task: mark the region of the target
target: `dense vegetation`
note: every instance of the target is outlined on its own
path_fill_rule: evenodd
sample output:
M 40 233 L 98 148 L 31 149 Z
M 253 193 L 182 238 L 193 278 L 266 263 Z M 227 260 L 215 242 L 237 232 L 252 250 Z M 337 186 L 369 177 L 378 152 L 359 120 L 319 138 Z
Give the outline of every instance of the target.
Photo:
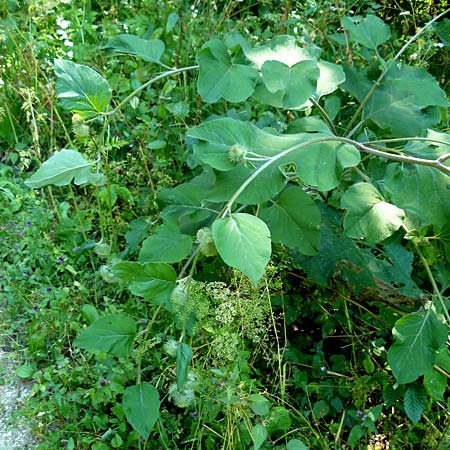
M 17 376 L 33 386 L 25 408 L 41 449 L 389 449 L 450 449 L 449 354 L 447 346 L 450 318 L 450 196 L 449 71 L 450 23 L 444 2 L 389 2 L 266 1 L 46 0 L 28 1 L 2 0 L 0 4 L 0 313 L 5 345 L 18 354 Z

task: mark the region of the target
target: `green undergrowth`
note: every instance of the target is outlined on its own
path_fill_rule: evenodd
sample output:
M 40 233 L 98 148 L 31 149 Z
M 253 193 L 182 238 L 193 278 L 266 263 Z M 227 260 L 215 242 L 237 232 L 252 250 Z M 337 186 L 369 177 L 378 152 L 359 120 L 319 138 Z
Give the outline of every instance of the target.
M 24 409 L 42 449 L 331 449 L 445 449 L 450 447 L 448 383 L 450 360 L 447 345 L 449 320 L 449 165 L 448 58 L 450 22 L 443 3 L 392 4 L 265 1 L 49 1 L 22 2 L 4 0 L 0 5 L 0 308 L 3 346 L 18 355 L 17 377 L 31 385 L 31 395 Z

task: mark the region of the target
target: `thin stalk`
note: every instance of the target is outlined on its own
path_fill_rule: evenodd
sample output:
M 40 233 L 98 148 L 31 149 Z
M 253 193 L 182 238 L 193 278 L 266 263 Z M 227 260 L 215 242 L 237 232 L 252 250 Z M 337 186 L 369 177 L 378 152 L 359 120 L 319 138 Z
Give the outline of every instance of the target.
M 331 119 L 323 107 L 317 101 L 312 98 L 309 99 L 313 104 L 319 111 L 321 115 L 334 135 L 338 134 Z
M 428 276 L 433 288 L 434 293 L 440 302 L 446 319 L 447 325 L 450 325 L 450 316 L 445 304 L 444 300 L 440 292 L 434 277 L 432 273 L 429 265 L 427 261 L 422 252 L 417 244 L 413 242 L 416 251 L 419 256 Z
M 382 72 L 360 104 L 358 108 L 349 123 L 344 133 L 346 135 L 348 134 L 358 117 L 362 112 L 364 107 L 374 92 L 379 86 L 381 82 L 394 62 L 398 60 L 400 57 L 413 42 L 420 36 L 435 22 L 450 12 L 450 7 L 443 12 L 437 16 L 427 23 L 425 25 L 422 29 L 408 40 L 397 53 L 388 63 L 385 68 Z
M 153 83 L 168 76 L 184 72 L 190 70 L 194 70 L 199 68 L 198 64 L 193 66 L 190 66 L 178 69 L 169 70 L 149 80 L 142 85 L 136 89 L 123 100 L 112 110 L 102 114 L 106 116 L 110 116 L 115 114 L 134 97 Z

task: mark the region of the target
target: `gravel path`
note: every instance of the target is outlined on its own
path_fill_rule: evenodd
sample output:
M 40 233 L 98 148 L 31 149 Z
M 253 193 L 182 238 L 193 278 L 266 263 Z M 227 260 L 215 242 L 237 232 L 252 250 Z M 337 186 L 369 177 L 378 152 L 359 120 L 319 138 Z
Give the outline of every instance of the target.
M 29 450 L 36 449 L 37 445 L 32 436 L 23 416 L 21 418 L 20 409 L 29 392 L 29 386 L 20 383 L 14 373 L 16 364 L 10 353 L 3 351 L 0 347 L 0 450 Z

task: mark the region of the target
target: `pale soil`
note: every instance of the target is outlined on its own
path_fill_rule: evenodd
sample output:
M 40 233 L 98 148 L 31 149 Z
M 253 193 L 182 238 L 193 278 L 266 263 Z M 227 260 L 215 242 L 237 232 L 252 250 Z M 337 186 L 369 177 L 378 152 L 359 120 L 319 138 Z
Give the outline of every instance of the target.
M 37 445 L 32 436 L 21 410 L 29 392 L 30 386 L 22 383 L 15 375 L 15 369 L 17 365 L 11 353 L 5 352 L 0 347 L 0 450 L 30 450 L 35 449 Z

